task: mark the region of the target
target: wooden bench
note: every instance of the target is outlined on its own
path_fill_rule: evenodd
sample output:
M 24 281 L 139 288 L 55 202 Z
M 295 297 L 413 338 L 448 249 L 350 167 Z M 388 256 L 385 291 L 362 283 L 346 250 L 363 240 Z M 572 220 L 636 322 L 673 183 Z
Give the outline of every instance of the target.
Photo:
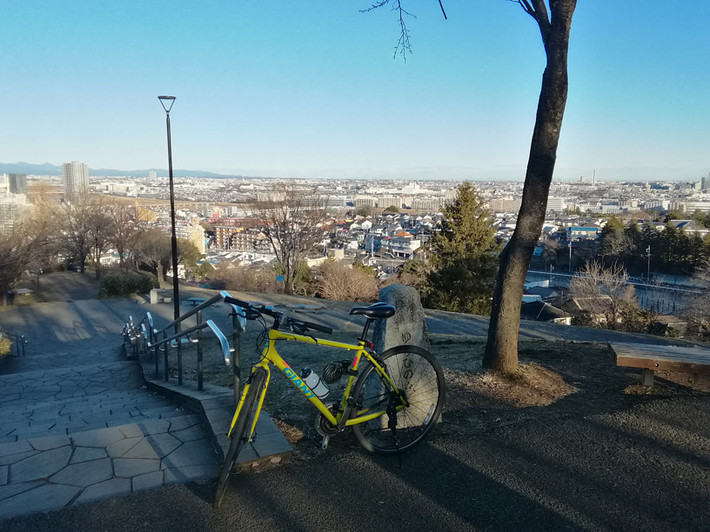
M 654 382 L 654 371 L 658 370 L 692 372 L 710 374 L 710 349 L 696 346 L 680 346 L 628 343 L 610 343 L 609 348 L 615 356 L 617 366 L 624 367 L 638 368 L 642 369 L 642 385 L 652 386 Z
M 191 307 L 195 307 L 208 300 L 205 298 L 193 297 L 189 297 L 184 300 L 184 302 L 189 304 Z

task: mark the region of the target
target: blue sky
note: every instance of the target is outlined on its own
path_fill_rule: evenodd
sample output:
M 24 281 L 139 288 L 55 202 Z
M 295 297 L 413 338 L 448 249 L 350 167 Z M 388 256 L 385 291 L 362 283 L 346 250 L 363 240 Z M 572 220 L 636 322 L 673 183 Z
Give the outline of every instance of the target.
M 523 180 L 544 60 L 542 45 L 535 22 L 517 4 L 504 0 L 443 0 L 449 19 L 444 21 L 436 0 L 407 0 L 405 4 L 417 17 L 408 20 L 413 51 L 406 62 L 392 56 L 399 32 L 395 14 L 387 8 L 360 14 L 370 4 L 365 0 L 156 1 L 0 0 L 0 124 L 0 162 L 53 163 L 82 159 L 92 168 L 142 169 L 167 166 L 164 113 L 156 97 L 163 93 L 177 96 L 171 116 L 174 167 L 258 176 L 311 177 L 370 177 Z M 705 0 L 579 0 L 573 23 L 570 50 L 570 90 L 554 178 L 563 180 L 596 175 L 597 179 L 698 179 L 710 170 L 710 3 Z

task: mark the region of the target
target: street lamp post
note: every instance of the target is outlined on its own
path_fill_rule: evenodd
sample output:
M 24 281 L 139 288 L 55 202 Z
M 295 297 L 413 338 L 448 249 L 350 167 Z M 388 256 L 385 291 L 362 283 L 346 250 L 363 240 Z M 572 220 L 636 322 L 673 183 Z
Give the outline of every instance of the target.
M 178 262 L 174 195 L 173 172 L 171 134 L 170 118 L 169 114 L 176 98 L 173 96 L 157 96 L 166 114 L 167 141 L 168 155 L 169 177 L 170 211 L 171 215 L 171 243 L 172 259 L 173 281 L 173 291 L 174 319 L 176 320 L 180 317 L 179 300 L 178 271 Z

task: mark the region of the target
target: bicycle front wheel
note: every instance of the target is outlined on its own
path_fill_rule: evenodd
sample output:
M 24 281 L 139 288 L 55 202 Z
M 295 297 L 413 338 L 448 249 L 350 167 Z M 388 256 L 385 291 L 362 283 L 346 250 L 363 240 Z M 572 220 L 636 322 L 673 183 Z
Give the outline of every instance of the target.
M 445 384 L 442 370 L 437 360 L 426 350 L 417 346 L 408 346 L 402 345 L 387 350 L 378 358 L 380 363 L 393 383 L 406 400 L 407 406 L 395 411 L 391 401 L 398 401 L 397 395 L 392 393 L 391 388 L 376 372 L 370 363 L 358 379 L 353 392 L 358 412 L 363 413 L 390 410 L 380 417 L 361 423 L 353 425 L 353 430 L 358 440 L 367 450 L 383 454 L 391 454 L 409 449 L 424 438 L 441 414 L 445 396 Z M 389 419 L 396 416 L 396 420 Z
M 240 453 L 249 436 L 249 432 L 254 418 L 257 399 L 264 386 L 266 378 L 266 371 L 260 367 L 251 376 L 248 390 L 241 409 L 230 438 L 230 444 L 223 464 L 220 471 L 216 490 L 213 503 L 213 506 L 216 510 L 221 504 L 227 489 L 229 478 Z

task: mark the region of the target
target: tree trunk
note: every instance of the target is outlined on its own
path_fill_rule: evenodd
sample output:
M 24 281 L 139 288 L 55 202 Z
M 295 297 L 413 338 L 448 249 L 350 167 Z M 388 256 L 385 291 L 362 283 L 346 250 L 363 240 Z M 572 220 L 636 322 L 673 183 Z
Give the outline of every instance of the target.
M 99 253 L 98 249 L 95 253 L 95 278 L 97 281 L 100 280 L 101 276 L 100 251 Z
M 160 288 L 165 288 L 166 285 L 164 277 L 164 273 L 162 263 L 158 262 L 156 269 L 156 275 L 158 284 Z
M 484 367 L 505 373 L 515 372 L 518 366 L 518 334 L 524 281 L 534 248 L 540 236 L 545 216 L 549 189 L 553 174 L 559 137 L 566 103 L 568 86 L 567 61 L 570 25 L 577 0 L 551 0 L 551 23 L 545 24 L 548 17 L 541 18 L 540 12 L 535 17 L 540 27 L 547 58 L 547 64 L 544 72 L 528 162 L 521 206 L 514 234 L 500 255 L 499 266 L 493 299 L 491 316 L 483 362 Z

